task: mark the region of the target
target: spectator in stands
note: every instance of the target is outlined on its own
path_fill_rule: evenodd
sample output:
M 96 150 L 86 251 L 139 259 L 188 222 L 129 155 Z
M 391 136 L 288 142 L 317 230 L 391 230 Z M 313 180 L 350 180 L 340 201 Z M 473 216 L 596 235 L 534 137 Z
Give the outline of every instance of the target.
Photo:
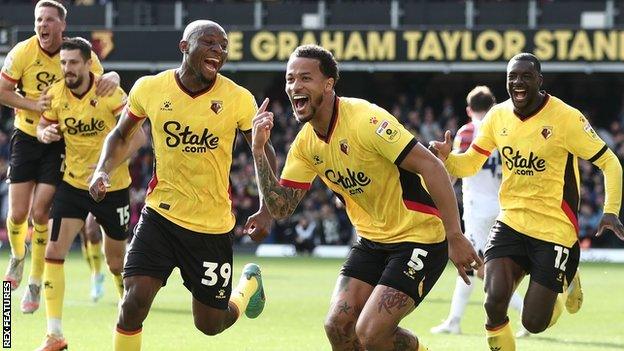
M 295 228 L 295 245 L 297 253 L 302 254 L 311 254 L 315 246 L 315 234 L 317 226 L 316 221 L 304 215 L 299 218 L 299 220 Z

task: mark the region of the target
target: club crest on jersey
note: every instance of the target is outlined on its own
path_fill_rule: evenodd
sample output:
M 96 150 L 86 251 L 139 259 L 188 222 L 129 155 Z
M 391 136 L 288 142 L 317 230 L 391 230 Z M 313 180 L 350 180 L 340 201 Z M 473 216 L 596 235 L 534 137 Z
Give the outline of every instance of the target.
M 508 135 L 508 131 L 507 128 L 503 128 L 500 133 L 500 136 L 506 136 Z
M 323 163 L 323 162 L 319 155 L 314 155 L 313 157 L 314 163 L 314 165 L 318 165 L 322 163 Z
M 369 121 L 370 121 L 371 124 L 377 124 L 378 122 L 377 118 L 374 116 L 372 117 L 371 117 Z
M 165 100 L 162 105 L 161 109 L 159 110 L 164 111 L 171 111 L 173 110 L 171 101 L 167 100 Z
M 376 134 L 386 141 L 391 143 L 395 142 L 399 139 L 401 134 L 398 126 L 393 123 L 389 122 L 388 120 L 384 120 L 379 126 L 376 130 Z
M 211 103 L 211 109 L 215 114 L 219 114 L 222 111 L 223 107 L 223 102 L 218 100 L 212 100 Z
M 90 104 L 92 107 L 96 107 L 98 103 L 98 100 L 96 99 L 92 99 L 90 100 Z
M 349 149 L 348 141 L 345 139 L 344 139 L 339 142 L 340 146 L 340 149 L 344 154 L 348 155 L 350 147 Z
M 541 133 L 541 134 L 544 139 L 548 139 L 552 136 L 553 132 L 552 131 L 553 127 L 551 126 L 543 126 Z

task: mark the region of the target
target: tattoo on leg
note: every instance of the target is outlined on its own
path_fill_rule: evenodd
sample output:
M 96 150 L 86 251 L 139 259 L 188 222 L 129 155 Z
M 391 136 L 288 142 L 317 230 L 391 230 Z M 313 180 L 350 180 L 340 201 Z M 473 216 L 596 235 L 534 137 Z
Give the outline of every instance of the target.
M 378 311 L 380 314 L 383 308 L 388 314 L 392 314 L 391 308 L 395 308 L 397 311 L 408 305 L 409 298 L 407 295 L 395 289 L 389 287 L 385 287 L 380 300 L 378 303 Z
M 412 342 L 413 337 L 406 332 L 404 332 L 401 328 L 397 328 L 395 332 L 393 344 L 393 351 L 403 351 L 416 350 L 416 344 Z
M 343 327 L 336 323 L 332 324 L 329 329 L 327 334 L 331 344 L 335 347 L 342 349 L 346 346 L 353 345 L 359 345 L 359 342 L 355 333 L 355 321 L 350 321 L 345 323 Z M 355 350 L 360 350 L 360 348 L 355 348 Z
M 338 306 L 339 310 L 338 314 L 342 314 L 343 313 L 348 314 L 349 311 L 352 307 L 348 305 L 346 301 L 345 301 L 340 305 Z

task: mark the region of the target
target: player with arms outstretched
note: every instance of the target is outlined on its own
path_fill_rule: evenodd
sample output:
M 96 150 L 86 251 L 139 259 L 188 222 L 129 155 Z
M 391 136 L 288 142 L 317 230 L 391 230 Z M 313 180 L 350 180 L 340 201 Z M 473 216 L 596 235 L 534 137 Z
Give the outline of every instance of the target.
M 539 333 L 555 323 L 560 315 L 564 304 L 569 313 L 576 313 L 582 305 L 582 291 L 577 270 L 580 253 L 577 237 L 578 230 L 579 184 L 578 157 L 586 159 L 598 166 L 604 173 L 606 194 L 603 217 L 600 223 L 598 233 L 611 228 L 620 239 L 624 240 L 624 228 L 618 217 L 621 203 L 622 169 L 618 159 L 594 131 L 581 112 L 541 89 L 543 81 L 540 61 L 532 54 L 522 53 L 512 57 L 507 66 L 507 89 L 510 99 L 493 107 L 486 116 L 476 138 L 469 149 L 463 154 L 451 154 L 450 131 L 445 134 L 445 142 L 432 142 L 431 146 L 445 163 L 450 174 L 457 177 L 471 176 L 479 171 L 493 149 L 498 149 L 503 161 L 503 177 L 499 195 L 501 211 L 491 232 L 485 251 L 485 300 L 487 341 L 491 350 L 507 351 L 515 350 L 515 340 L 508 320 L 507 309 L 511 295 L 525 275 L 530 274 L 529 286 L 525 296 L 522 317 L 523 325 L 530 333 Z

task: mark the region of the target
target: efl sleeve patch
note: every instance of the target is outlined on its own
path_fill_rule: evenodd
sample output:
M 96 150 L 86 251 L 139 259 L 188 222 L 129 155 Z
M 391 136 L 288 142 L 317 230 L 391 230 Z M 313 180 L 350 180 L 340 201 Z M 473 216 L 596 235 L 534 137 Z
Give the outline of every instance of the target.
M 397 141 L 401 138 L 401 128 L 394 123 L 387 120 L 383 120 L 377 129 L 375 133 L 383 139 L 389 143 L 393 143 Z
M 592 127 L 589 122 L 586 122 L 583 129 L 591 138 L 595 139 L 599 138 L 598 137 L 596 133 Z

